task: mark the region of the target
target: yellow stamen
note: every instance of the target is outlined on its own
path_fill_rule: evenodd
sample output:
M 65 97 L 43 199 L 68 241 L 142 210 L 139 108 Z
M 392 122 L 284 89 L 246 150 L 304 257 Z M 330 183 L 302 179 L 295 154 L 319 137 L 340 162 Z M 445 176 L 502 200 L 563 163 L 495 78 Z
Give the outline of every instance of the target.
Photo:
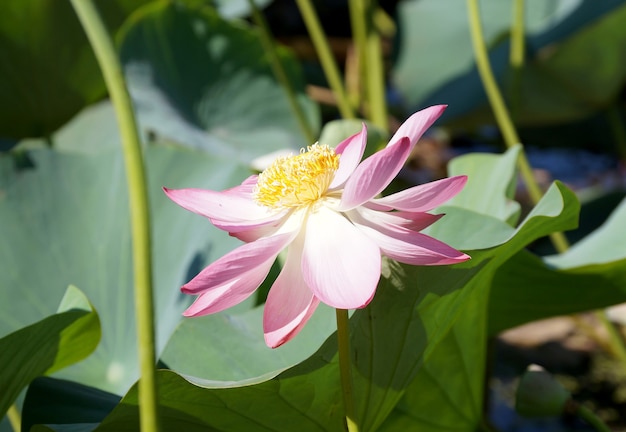
M 339 165 L 339 157 L 330 146 L 314 144 L 308 147 L 306 151 L 302 149 L 300 154 L 277 159 L 274 163 L 259 175 L 254 194 L 254 198 L 257 203 L 272 208 L 285 208 L 309 205 L 321 198 L 327 190 Z

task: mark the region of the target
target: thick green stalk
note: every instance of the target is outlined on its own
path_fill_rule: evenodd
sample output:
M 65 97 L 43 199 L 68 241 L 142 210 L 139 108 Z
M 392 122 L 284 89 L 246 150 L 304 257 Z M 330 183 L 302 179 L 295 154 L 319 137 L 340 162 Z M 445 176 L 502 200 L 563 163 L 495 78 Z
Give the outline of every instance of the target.
M 525 43 L 524 8 L 525 4 L 524 0 L 514 0 L 513 21 L 511 32 L 510 64 L 515 68 L 519 68 L 524 65 Z
M 351 368 L 351 361 L 349 337 L 349 326 L 348 311 L 343 309 L 336 309 L 339 364 L 342 389 L 345 411 L 346 424 L 349 432 L 358 432 L 359 428 L 356 419 L 354 406 L 352 377 Z
M 12 428 L 15 432 L 20 432 L 21 430 L 21 416 L 19 411 L 16 405 L 12 404 L 7 412 L 7 416 L 10 424 Z
M 261 41 L 267 54 L 268 54 L 273 72 L 287 94 L 289 102 L 308 143 L 316 142 L 316 138 L 301 106 L 298 102 L 295 91 L 289 79 L 277 52 L 274 41 L 266 21 L 253 0 L 247 0 L 252 10 L 252 18 L 257 25 L 260 31 Z
M 99 63 L 116 115 L 120 131 L 128 185 L 132 240 L 136 316 L 141 377 L 139 381 L 139 397 L 140 425 L 142 431 L 158 431 L 157 395 L 155 362 L 155 338 L 152 281 L 151 242 L 150 233 L 151 229 L 145 171 L 140 139 L 130 97 L 125 82 L 121 66 L 112 41 L 98 13 L 92 0 L 70 0 L 86 33 Z
M 350 20 L 352 32 L 352 39 L 355 50 L 356 63 L 358 67 L 357 73 L 359 77 L 358 84 L 358 88 L 354 89 L 354 94 L 350 94 L 350 100 L 354 106 L 360 106 L 364 100 L 367 100 L 367 96 L 362 94 L 361 89 L 363 85 L 363 80 L 367 81 L 367 69 L 365 66 L 367 63 L 367 31 L 365 19 L 366 0 L 349 0 L 349 6 Z
M 496 82 L 491 68 L 483 35 L 478 4 L 478 0 L 467 0 L 471 35 L 478 70 L 493 111 L 507 147 L 511 147 L 521 143 Z M 626 347 L 614 328 L 608 320 L 604 311 L 596 311 L 595 315 L 609 334 L 609 341 L 611 348 L 611 353 L 622 360 L 626 360 Z M 533 203 L 537 204 L 543 195 L 534 177 L 530 165 L 523 151 L 517 163 Z M 560 254 L 569 249 L 569 244 L 562 232 L 550 234 L 550 237 L 555 248 Z
M 512 76 L 509 95 L 511 103 L 511 110 L 513 119 L 517 118 L 521 107 L 522 89 L 522 75 L 525 58 L 525 19 L 524 8 L 525 4 L 524 0 L 514 0 L 513 15 L 513 19 L 511 28 L 510 45 L 510 61 Z
M 353 36 L 357 49 L 361 76 L 366 87 L 365 93 L 366 97 L 364 104 L 367 118 L 374 124 L 380 127 L 384 130 L 388 130 L 387 111 L 385 95 L 385 86 L 384 65 L 380 34 L 375 25 L 374 19 L 378 3 L 374 0 L 351 0 L 349 4 Z
M 354 119 L 355 115 L 351 106 L 337 65 L 314 8 L 309 0 L 296 0 L 299 9 L 317 53 L 330 87 L 334 94 L 340 114 L 344 119 Z
M 374 16 L 376 12 L 377 4 L 376 0 L 369 0 L 365 18 L 367 26 L 367 45 L 366 68 L 368 72 L 366 76 L 367 90 L 368 99 L 367 103 L 369 118 L 374 124 L 380 127 L 384 130 L 388 130 L 387 107 L 385 95 L 385 87 L 384 64 L 381 39 L 380 34 L 374 24 Z

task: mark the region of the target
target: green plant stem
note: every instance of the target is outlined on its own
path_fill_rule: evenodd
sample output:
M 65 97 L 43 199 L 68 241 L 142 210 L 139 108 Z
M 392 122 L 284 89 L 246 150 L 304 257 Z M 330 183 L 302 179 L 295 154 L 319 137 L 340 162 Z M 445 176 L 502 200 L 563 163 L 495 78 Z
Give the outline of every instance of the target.
M 385 94 L 385 87 L 384 64 L 380 34 L 375 25 L 375 15 L 377 8 L 377 0 L 351 0 L 349 4 L 350 8 L 351 23 L 359 61 L 360 72 L 366 85 L 366 99 L 365 104 L 367 117 L 371 122 L 384 130 L 388 130 L 387 109 Z
M 70 0 L 86 33 L 96 56 L 115 110 L 120 132 L 128 185 L 132 240 L 135 297 L 135 308 L 139 349 L 139 359 L 141 375 L 139 382 L 139 406 L 141 431 L 159 431 L 157 407 L 157 398 L 155 358 L 155 339 L 152 280 L 151 245 L 150 233 L 151 229 L 145 171 L 140 139 L 130 97 L 127 90 L 121 66 L 112 41 L 98 13 L 92 0 Z
M 511 30 L 510 64 L 515 68 L 519 68 L 524 65 L 525 43 L 524 8 L 525 4 L 524 0 L 514 0 L 513 17 L 513 24 Z
M 20 432 L 21 430 L 21 416 L 19 411 L 16 405 L 12 404 L 7 412 L 7 416 L 10 424 L 12 428 L 15 432 Z
M 514 126 L 503 99 L 492 71 L 484 39 L 478 4 L 478 0 L 467 0 L 471 37 L 478 70 L 490 104 L 506 145 L 509 148 L 522 143 Z M 518 168 L 528 191 L 531 201 L 535 204 L 539 202 L 543 194 L 535 178 L 525 153 L 521 151 L 518 160 Z M 559 232 L 549 235 L 556 250 L 561 253 L 570 247 L 564 234 Z
M 351 361 L 349 337 L 349 326 L 348 311 L 344 309 L 336 309 L 339 363 L 341 382 L 347 427 L 349 432 L 358 432 L 359 430 L 355 414 L 352 384 Z
M 368 72 L 366 76 L 367 90 L 368 99 L 367 103 L 369 118 L 374 124 L 380 127 L 384 130 L 388 130 L 387 107 L 385 93 L 384 59 L 383 58 L 381 38 L 379 33 L 374 24 L 374 15 L 376 11 L 377 4 L 376 0 L 369 0 L 368 3 L 366 19 L 367 27 L 367 45 L 366 68 Z
M 582 405 L 578 405 L 576 412 L 577 415 L 584 420 L 598 432 L 611 432 L 611 430 L 600 418 L 596 416 L 593 412 Z
M 514 0 L 513 13 L 513 17 L 511 29 L 510 44 L 510 61 L 512 76 L 510 87 L 511 114 L 513 119 L 518 118 L 521 105 L 522 91 L 522 74 L 525 57 L 525 16 L 524 12 L 525 0 Z
M 367 80 L 367 72 L 366 63 L 367 51 L 366 47 L 367 43 L 367 31 L 365 18 L 366 0 L 349 0 L 349 6 L 350 20 L 352 32 L 352 39 L 355 49 L 356 64 L 358 65 L 359 87 L 361 87 L 363 79 Z M 352 95 L 350 100 L 357 106 L 361 105 L 363 98 L 359 88 L 356 88 L 356 94 Z
M 326 38 L 314 8 L 309 0 L 296 0 L 299 9 L 312 41 L 327 79 L 330 87 L 334 94 L 340 114 L 345 119 L 353 119 L 355 116 L 342 81 L 341 75 L 333 56 L 328 42 Z
M 300 104 L 298 103 L 296 93 L 287 75 L 276 49 L 275 42 L 265 19 L 256 5 L 254 0 L 248 0 L 252 13 L 253 20 L 259 28 L 261 40 L 265 50 L 269 57 L 270 63 L 274 74 L 286 92 L 289 102 L 307 141 L 311 143 L 315 142 L 316 138 L 310 125 Z
M 477 67 L 491 106 L 507 147 L 511 147 L 521 143 L 496 82 L 490 64 L 482 30 L 478 0 L 467 0 L 472 43 L 476 59 Z M 537 204 L 542 197 L 542 193 L 533 175 L 532 170 L 523 150 L 518 160 L 519 169 L 533 203 Z M 603 311 L 596 311 L 595 315 L 609 334 L 609 342 L 611 346 L 611 353 L 621 359 L 626 359 L 626 347 L 622 339 L 608 320 Z M 549 236 L 557 252 L 562 253 L 569 249 L 569 243 L 563 233 L 559 232 Z

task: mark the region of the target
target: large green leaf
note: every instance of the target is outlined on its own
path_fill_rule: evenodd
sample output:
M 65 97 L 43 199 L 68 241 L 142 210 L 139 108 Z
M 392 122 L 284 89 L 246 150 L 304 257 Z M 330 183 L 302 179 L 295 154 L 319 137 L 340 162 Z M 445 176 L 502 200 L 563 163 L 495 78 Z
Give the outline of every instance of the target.
M 49 374 L 82 360 L 94 351 L 100 339 L 100 328 L 98 315 L 82 292 L 71 285 L 65 292 L 57 313 L 7 335 L 0 339 L 0 387 L 3 391 L 0 395 L 0 418 L 4 415 L 9 407 L 15 400 L 20 392 L 35 378 L 44 374 Z
M 84 362 L 62 371 L 61 376 L 106 390 L 123 394 L 138 377 L 137 364 L 128 201 L 122 156 L 118 149 L 90 155 L 54 152 L 45 150 L 28 153 L 32 168 L 17 169 L 10 157 L 0 158 L 0 206 L 1 234 L 0 256 L 5 270 L 0 275 L 0 336 L 12 332 L 54 313 L 52 306 L 68 284 L 72 283 L 82 287 L 99 312 L 102 325 L 102 342 L 94 354 Z M 154 272 L 156 299 L 158 347 L 160 351 L 180 320 L 180 314 L 190 301 L 177 289 L 200 270 L 203 264 L 216 258 L 232 248 L 236 242 L 210 225 L 204 218 L 184 211 L 166 198 L 160 187 L 205 187 L 219 190 L 236 185 L 249 174 L 248 169 L 231 161 L 189 151 L 158 146 L 146 148 L 148 183 L 153 220 Z
M 120 52 L 141 125 L 145 129 L 180 143 L 248 163 L 254 158 L 269 152 L 284 149 L 297 149 L 310 144 L 300 129 L 284 90 L 275 79 L 257 33 L 242 23 L 228 22 L 221 18 L 215 10 L 198 2 L 160 2 L 144 7 L 135 12 L 122 31 Z M 303 78 L 295 57 L 287 51 L 279 49 L 280 58 L 300 104 L 313 130 L 319 129 L 319 116 L 316 105 L 305 96 Z
M 515 234 L 508 242 L 489 250 L 469 252 L 474 258 L 487 254 L 490 258 L 479 278 L 474 278 L 467 288 L 470 293 L 465 300 L 465 304 L 460 316 L 449 333 L 440 344 L 435 347 L 433 354 L 419 371 L 415 379 L 408 388 L 403 399 L 382 428 L 385 432 L 411 429 L 433 431 L 476 430 L 480 428 L 482 417 L 484 366 L 486 360 L 487 314 L 489 295 L 493 276 L 500 267 L 532 241 L 553 232 L 575 228 L 579 206 L 576 196 L 561 184 L 555 184 L 516 230 Z M 423 396 L 428 390 L 428 397 Z
M 199 385 L 208 387 L 237 386 L 268 380 L 284 370 L 304 360 L 314 353 L 335 328 L 335 310 L 321 304 L 302 331 L 290 342 L 276 349 L 269 349 L 264 342 L 262 323 L 263 306 L 240 313 L 227 313 L 183 320 L 169 339 L 161 358 L 168 367 Z
M 80 23 L 69 2 L 53 0 L 3 0 L 0 22 L 0 138 L 17 140 L 26 137 L 48 136 L 84 107 L 104 96 L 106 91 L 97 63 Z M 121 24 L 129 12 L 149 0 L 101 0 L 96 3 L 110 31 L 115 31 Z
M 521 150 L 521 146 L 516 146 L 506 151 L 503 155 L 484 153 L 472 153 L 454 158 L 448 165 L 448 172 L 449 176 L 462 175 L 467 175 L 468 181 L 465 188 L 457 195 L 447 202 L 445 206 L 452 206 L 459 207 L 507 221 L 516 222 L 520 211 L 519 203 L 513 200 L 517 178 L 515 174 L 517 161 Z
M 569 314 L 607 307 L 616 304 L 626 302 L 626 259 L 621 259 L 601 264 L 584 265 L 580 267 L 560 270 L 548 265 L 541 259 L 527 252 L 520 252 L 516 257 L 501 267 L 494 278 L 493 287 L 489 301 L 489 325 L 487 330 L 490 335 L 496 335 L 503 330 L 532 321 L 549 317 Z M 594 256 L 589 254 L 590 259 Z
M 489 334 L 496 334 L 505 329 L 531 321 L 552 316 L 569 314 L 593 309 L 602 308 L 626 301 L 626 252 L 623 246 L 626 240 L 623 224 L 626 213 L 626 199 L 614 211 L 603 225 L 574 245 L 565 253 L 540 259 L 527 252 L 521 252 L 513 259 L 501 267 L 496 274 L 489 302 Z
M 482 330 L 484 322 L 484 307 L 479 301 L 480 296 L 474 295 L 464 308 L 456 324 L 437 347 L 434 353 L 419 371 L 415 379 L 408 388 L 403 397 L 381 428 L 385 432 L 419 431 L 434 432 L 473 431 L 478 429 L 482 416 L 482 395 L 483 371 L 485 363 L 485 339 Z M 475 279 L 475 283 L 482 283 L 485 278 Z M 481 287 L 471 287 L 479 291 Z

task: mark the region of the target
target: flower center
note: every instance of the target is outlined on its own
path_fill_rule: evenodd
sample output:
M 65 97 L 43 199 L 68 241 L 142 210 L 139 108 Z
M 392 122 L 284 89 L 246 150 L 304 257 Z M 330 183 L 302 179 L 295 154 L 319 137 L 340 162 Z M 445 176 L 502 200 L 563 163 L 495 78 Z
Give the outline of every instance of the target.
M 254 192 L 254 199 L 258 204 L 272 208 L 285 208 L 303 206 L 314 202 L 324 195 L 330 184 L 339 165 L 339 157 L 330 146 L 314 144 L 308 147 L 306 151 L 302 149 L 300 154 L 292 156 L 278 158 L 273 164 L 260 174 Z

